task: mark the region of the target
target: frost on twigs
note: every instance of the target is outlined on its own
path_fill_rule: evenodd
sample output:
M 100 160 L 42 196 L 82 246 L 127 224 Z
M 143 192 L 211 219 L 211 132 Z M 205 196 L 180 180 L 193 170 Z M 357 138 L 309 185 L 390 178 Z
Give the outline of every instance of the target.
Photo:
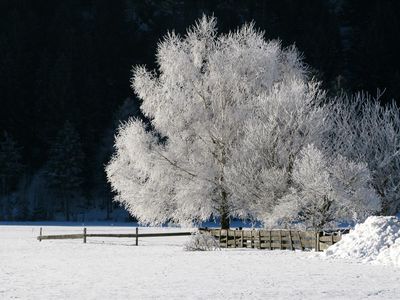
M 202 232 L 196 231 L 191 235 L 189 240 L 185 243 L 184 248 L 185 251 L 211 251 L 220 250 L 220 247 L 218 242 L 210 233 L 206 232 Z
M 312 145 L 308 145 L 300 152 L 299 156 L 295 161 L 293 167 L 291 192 L 284 196 L 274 208 L 269 219 L 272 223 L 291 223 L 296 222 L 316 230 L 320 230 L 324 228 L 335 227 L 337 221 L 357 222 L 365 220 L 369 216 L 380 209 L 380 199 L 372 187 L 370 173 L 366 165 L 362 163 L 355 163 L 339 155 L 335 157 L 328 157 Z
M 379 99 L 380 95 L 379 92 L 376 99 L 364 93 L 359 93 L 351 97 L 344 97 L 332 107 L 332 112 L 328 116 L 335 125 L 334 139 L 325 139 L 326 147 L 331 153 L 339 152 L 340 154 L 353 161 L 367 163 L 368 167 L 371 172 L 371 180 L 373 188 L 382 198 L 382 208 L 381 213 L 385 215 L 393 215 L 400 211 L 400 199 L 398 196 L 400 192 L 400 120 L 399 107 L 394 101 L 383 106 Z

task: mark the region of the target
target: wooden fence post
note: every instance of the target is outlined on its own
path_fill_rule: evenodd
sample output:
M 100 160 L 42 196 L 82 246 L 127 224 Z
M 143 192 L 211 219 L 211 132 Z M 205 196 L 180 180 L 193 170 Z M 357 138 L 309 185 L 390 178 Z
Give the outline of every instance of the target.
M 242 229 L 241 231 L 241 248 L 245 247 L 244 246 L 244 233 Z M 247 243 L 246 246 L 247 248 Z
M 318 232 L 318 251 L 321 251 L 320 244 L 320 236 L 322 236 L 322 233 L 320 232 Z
M 138 228 L 137 226 L 135 231 L 136 231 L 135 241 L 135 245 L 138 246 Z
M 283 246 L 282 235 L 282 230 L 279 230 L 280 244 L 280 250 L 283 250 Z
M 314 247 L 316 252 L 319 250 L 317 250 L 318 238 L 318 234 L 316 230 L 314 235 L 315 243 Z
M 301 236 L 299 230 L 297 230 L 297 232 L 299 240 L 300 246 L 300 248 L 303 252 L 304 248 L 302 243 Z
M 86 234 L 87 230 L 85 227 L 83 230 L 83 243 L 86 243 Z
M 294 250 L 292 237 L 290 228 L 289 230 L 289 237 L 290 245 L 292 252 Z
M 318 231 L 316 231 L 315 236 L 315 251 L 318 252 L 320 251 L 319 238 L 320 232 Z
M 261 247 L 261 230 L 258 230 L 259 245 L 259 249 L 263 249 Z
M 41 242 L 42 232 L 42 227 L 40 227 L 40 233 L 39 238 L 39 242 Z
M 271 230 L 268 231 L 269 235 L 268 233 L 269 243 L 269 250 L 272 250 L 272 239 Z
M 230 247 L 229 246 L 228 244 L 229 236 L 229 229 L 227 229 L 226 232 L 226 248 Z
M 236 230 L 233 231 L 234 235 L 234 248 L 236 248 Z

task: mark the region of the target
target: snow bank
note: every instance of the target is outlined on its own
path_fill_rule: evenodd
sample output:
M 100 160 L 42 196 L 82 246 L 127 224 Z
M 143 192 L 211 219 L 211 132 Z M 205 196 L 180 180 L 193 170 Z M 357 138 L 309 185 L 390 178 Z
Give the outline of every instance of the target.
M 392 217 L 370 216 L 364 223 L 356 225 L 354 230 L 353 230 L 348 234 L 343 236 L 342 240 L 328 248 L 324 254 L 326 257 L 337 258 L 347 258 L 358 259 L 364 262 L 375 261 L 385 264 L 395 265 L 400 267 L 400 220 L 396 217 Z
M 394 265 L 400 267 L 400 238 L 398 238 L 395 243 L 391 246 L 385 249 L 381 252 L 380 253 L 377 258 L 377 262 L 388 265 Z

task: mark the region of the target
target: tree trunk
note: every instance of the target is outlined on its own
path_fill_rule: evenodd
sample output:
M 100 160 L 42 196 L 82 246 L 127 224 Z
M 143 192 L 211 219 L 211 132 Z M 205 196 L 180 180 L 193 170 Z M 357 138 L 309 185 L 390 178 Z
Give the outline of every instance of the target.
M 221 229 L 229 229 L 230 227 L 229 213 L 228 209 L 227 198 L 227 192 L 223 189 L 222 188 L 221 195 L 221 208 L 220 206 Z
M 293 181 L 293 173 L 294 159 L 294 155 L 290 154 L 289 156 L 289 160 L 287 168 L 287 173 L 288 175 L 287 179 L 287 183 L 290 187 L 292 185 Z
M 220 212 L 219 210 L 221 221 L 221 229 L 230 229 L 229 211 L 228 198 L 228 194 L 225 188 L 225 183 L 224 185 L 225 179 L 224 172 L 226 161 L 226 153 L 224 148 L 222 146 L 220 154 L 220 159 L 218 160 L 219 166 L 219 170 L 220 174 L 218 182 L 220 193 Z
M 229 217 L 227 213 L 225 213 L 221 215 L 221 229 L 229 229 L 230 227 L 230 222 Z

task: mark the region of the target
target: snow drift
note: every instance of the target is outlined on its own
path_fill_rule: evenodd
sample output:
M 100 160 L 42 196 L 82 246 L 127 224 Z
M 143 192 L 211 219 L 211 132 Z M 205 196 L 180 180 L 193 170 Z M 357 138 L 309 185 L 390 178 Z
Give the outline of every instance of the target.
M 348 234 L 343 236 L 342 240 L 328 248 L 324 254 L 326 257 L 337 258 L 345 258 L 358 259 L 364 262 L 368 262 L 372 261 L 391 265 L 400 266 L 400 220 L 396 217 L 392 216 L 388 217 L 376 216 L 370 216 L 364 223 L 356 225 L 354 229 Z
M 397 238 L 395 243 L 391 246 L 381 251 L 377 258 L 377 262 L 384 264 L 390 265 L 394 265 L 400 267 L 400 238 Z

